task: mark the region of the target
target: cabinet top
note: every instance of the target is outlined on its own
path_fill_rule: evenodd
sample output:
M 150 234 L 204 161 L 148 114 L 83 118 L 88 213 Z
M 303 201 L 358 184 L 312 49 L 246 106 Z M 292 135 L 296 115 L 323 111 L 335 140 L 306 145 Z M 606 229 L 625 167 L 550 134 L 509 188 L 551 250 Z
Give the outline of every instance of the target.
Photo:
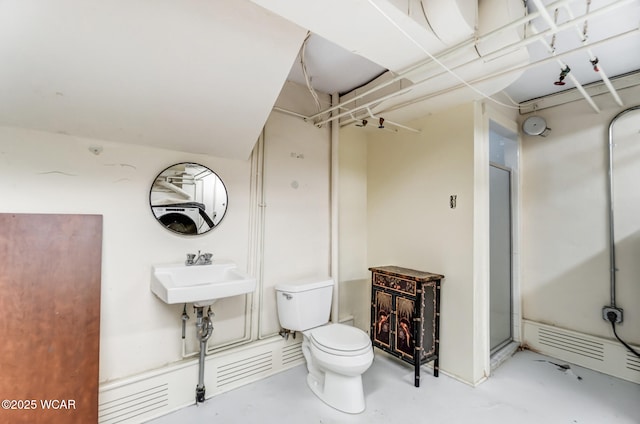
M 416 281 L 425 282 L 429 281 L 440 280 L 444 278 L 443 275 L 422 271 L 405 268 L 397 266 L 382 266 L 378 267 L 373 267 L 369 268 L 370 271 L 378 273 L 383 274 L 407 278 Z

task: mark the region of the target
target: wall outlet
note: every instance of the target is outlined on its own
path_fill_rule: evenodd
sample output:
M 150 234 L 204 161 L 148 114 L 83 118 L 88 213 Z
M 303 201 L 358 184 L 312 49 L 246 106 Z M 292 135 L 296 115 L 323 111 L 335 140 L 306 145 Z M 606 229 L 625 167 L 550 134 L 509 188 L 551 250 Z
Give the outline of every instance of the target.
M 616 315 L 615 323 L 622 323 L 623 319 L 623 310 L 620 308 L 611 307 L 605 306 L 602 311 L 603 311 L 603 319 L 606 321 L 611 322 L 608 316 L 610 312 Z

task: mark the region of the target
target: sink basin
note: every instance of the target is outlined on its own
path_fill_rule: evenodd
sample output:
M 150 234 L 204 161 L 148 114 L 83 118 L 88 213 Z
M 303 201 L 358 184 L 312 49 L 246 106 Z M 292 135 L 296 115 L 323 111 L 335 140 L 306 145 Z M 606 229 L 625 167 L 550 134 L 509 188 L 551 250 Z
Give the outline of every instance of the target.
M 210 265 L 199 265 L 187 266 L 183 263 L 152 266 L 151 291 L 167 304 L 184 303 L 192 303 L 196 306 L 207 306 L 213 304 L 217 299 L 253 292 L 256 286 L 256 279 L 248 276 L 239 271 L 235 263 L 224 261 L 215 261 Z

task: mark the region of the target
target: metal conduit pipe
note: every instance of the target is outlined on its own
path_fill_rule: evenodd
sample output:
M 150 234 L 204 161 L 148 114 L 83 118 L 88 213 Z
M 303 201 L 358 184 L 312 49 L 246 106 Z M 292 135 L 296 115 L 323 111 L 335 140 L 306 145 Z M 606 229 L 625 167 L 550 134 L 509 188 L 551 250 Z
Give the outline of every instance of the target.
M 608 128 L 608 203 L 609 209 L 608 213 L 609 217 L 609 241 L 610 263 L 610 291 L 611 301 L 610 305 L 612 308 L 616 308 L 616 266 L 615 245 L 613 192 L 614 188 L 613 167 L 613 127 L 617 120 L 628 113 L 636 110 L 640 110 L 640 104 L 626 109 L 616 115 L 611 121 Z

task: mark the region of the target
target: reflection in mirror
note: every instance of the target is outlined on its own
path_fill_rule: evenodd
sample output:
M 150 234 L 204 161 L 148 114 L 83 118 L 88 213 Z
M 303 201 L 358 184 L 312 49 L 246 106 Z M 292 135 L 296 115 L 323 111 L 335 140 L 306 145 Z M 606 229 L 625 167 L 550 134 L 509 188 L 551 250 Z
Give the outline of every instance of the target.
M 187 235 L 196 235 L 205 233 L 219 224 L 225 214 L 227 207 L 227 190 L 222 181 L 213 171 L 206 167 L 195 163 L 180 163 L 167 168 L 156 177 L 150 191 L 150 203 L 152 211 L 157 220 L 166 228 L 177 233 Z

